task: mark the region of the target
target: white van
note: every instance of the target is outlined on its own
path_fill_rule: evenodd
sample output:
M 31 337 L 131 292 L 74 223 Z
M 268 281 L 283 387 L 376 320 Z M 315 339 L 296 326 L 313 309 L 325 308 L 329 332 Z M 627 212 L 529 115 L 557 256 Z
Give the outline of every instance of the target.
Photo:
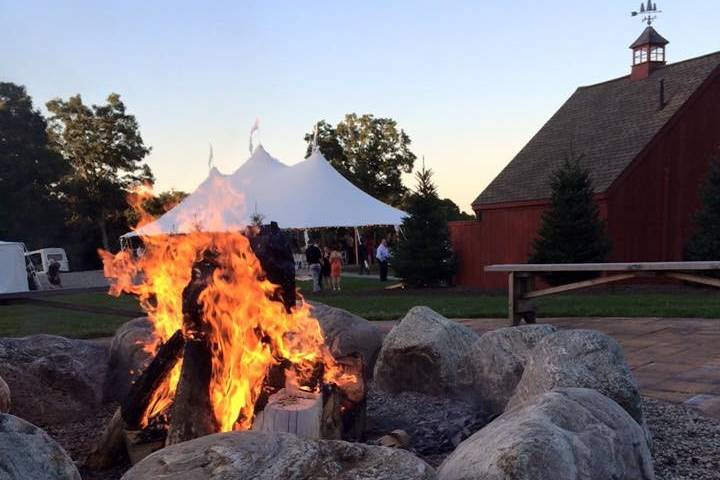
M 33 264 L 36 272 L 41 273 L 47 273 L 51 261 L 56 260 L 60 265 L 60 272 L 69 272 L 69 264 L 66 253 L 63 248 L 45 248 L 38 250 L 32 251 L 25 254 Z

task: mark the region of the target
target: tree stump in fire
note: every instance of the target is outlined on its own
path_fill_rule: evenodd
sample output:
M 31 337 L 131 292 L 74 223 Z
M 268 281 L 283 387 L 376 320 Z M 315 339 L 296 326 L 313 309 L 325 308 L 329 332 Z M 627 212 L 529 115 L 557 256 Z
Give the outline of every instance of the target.
M 298 435 L 310 438 L 320 438 L 323 413 L 323 397 L 321 393 L 309 392 L 294 388 L 283 388 L 275 394 L 271 395 L 264 409 L 255 417 L 252 429 L 260 431 L 294 433 Z

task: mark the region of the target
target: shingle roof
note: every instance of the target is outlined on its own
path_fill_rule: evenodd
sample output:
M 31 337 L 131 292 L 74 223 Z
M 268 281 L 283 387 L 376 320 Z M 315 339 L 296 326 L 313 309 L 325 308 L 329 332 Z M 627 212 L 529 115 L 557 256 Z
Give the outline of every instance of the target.
M 652 26 L 648 26 L 633 44 L 628 48 L 633 48 L 648 44 L 657 45 L 666 45 L 670 42 L 660 35 Z
M 581 164 L 589 170 L 596 192 L 604 192 L 698 88 L 720 64 L 720 52 L 668 65 L 654 72 L 647 79 L 632 81 L 628 76 L 598 84 L 579 88 L 477 198 L 472 206 L 506 202 L 546 199 L 550 197 L 549 175 L 556 170 L 568 155 L 582 156 Z M 659 108 L 659 79 L 665 79 L 665 107 Z

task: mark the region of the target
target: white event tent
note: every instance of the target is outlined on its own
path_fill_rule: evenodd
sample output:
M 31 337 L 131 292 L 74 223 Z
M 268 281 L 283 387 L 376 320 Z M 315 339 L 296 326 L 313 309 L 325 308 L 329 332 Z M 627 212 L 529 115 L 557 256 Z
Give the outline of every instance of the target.
M 25 250 L 24 245 L 20 243 L 0 241 L 0 293 L 24 292 L 28 291 L 28 283 L 25 259 Z
M 275 221 L 282 229 L 298 229 L 303 230 L 328 227 L 358 227 L 378 225 L 400 225 L 407 214 L 378 200 L 359 189 L 337 172 L 317 149 L 305 160 L 289 167 L 271 156 L 259 145 L 246 162 L 230 175 L 224 175 L 214 168 L 194 192 L 158 219 L 132 232 L 125 234 L 123 238 L 148 235 L 183 233 L 194 231 L 236 231 L 251 223 L 253 215 L 260 214 L 266 222 Z

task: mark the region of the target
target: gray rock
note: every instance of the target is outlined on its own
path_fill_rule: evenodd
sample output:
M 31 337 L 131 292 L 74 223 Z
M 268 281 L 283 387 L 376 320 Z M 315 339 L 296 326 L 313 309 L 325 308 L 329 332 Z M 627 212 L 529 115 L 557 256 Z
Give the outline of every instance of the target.
M 379 389 L 391 392 L 414 391 L 435 395 L 445 394 L 457 390 L 457 372 L 460 361 L 467 353 L 478 337 L 472 330 L 456 322 L 449 320 L 427 307 L 419 306 L 411 309 L 401 321 L 386 336 L 379 354 L 375 369 L 375 382 Z
M 639 424 L 643 425 L 642 402 L 635 379 L 625 361 L 621 348 L 617 342 L 609 336 L 593 330 L 562 330 L 541 339 L 529 355 L 524 372 L 515 392 L 508 405 L 509 408 L 525 402 L 534 396 L 551 390 L 558 387 L 569 387 L 592 388 L 614 400 L 628 412 Z
M 17 417 L 7 414 L 0 414 L 0 459 L 0 478 L 10 480 L 42 479 L 47 480 L 80 480 L 80 475 L 72 460 L 62 448 L 43 430 Z
M 458 373 L 458 395 L 475 405 L 488 416 L 497 415 L 503 412 L 523 374 L 527 358 L 534 347 L 542 338 L 555 332 L 556 328 L 549 325 L 526 325 L 515 327 L 503 328 L 486 333 L 476 342 L 460 362 Z
M 440 467 L 438 475 L 441 480 L 536 480 L 581 479 L 649 480 L 655 479 L 650 451 L 641 428 L 618 404 L 592 389 L 562 388 L 535 397 L 529 402 L 508 411 L 459 445 Z
M 145 345 L 154 341 L 152 322 L 146 317 L 140 317 L 127 322 L 119 327 L 111 343 L 107 370 L 103 387 L 103 401 L 122 401 L 129 391 L 134 381 L 138 378 L 152 358 L 151 354 L 145 351 Z
M 63 337 L 48 335 L 36 335 L 22 338 L 0 338 L 0 374 L 8 384 L 13 395 L 13 414 L 31 422 L 46 425 L 78 420 L 92 414 L 100 405 L 102 397 L 102 385 L 107 365 L 108 346 L 99 342 L 69 339 Z
M 216 434 L 177 444 L 158 451 L 138 463 L 123 476 L 122 480 L 140 480 L 160 478 L 172 478 L 178 480 L 206 479 L 211 480 L 303 480 L 307 479 L 346 480 L 392 479 L 399 480 L 429 480 L 437 478 L 434 470 L 424 462 L 407 451 L 340 441 L 303 439 L 291 434 L 245 431 Z
M 5 381 L 0 376 L 0 413 L 9 413 L 11 406 L 11 395 L 9 387 Z
M 347 356 L 357 353 L 362 357 L 366 377 L 371 379 L 377 356 L 382 344 L 382 332 L 370 322 L 345 310 L 318 303 L 312 303 L 312 314 L 319 322 L 325 336 L 326 343 L 335 357 Z

